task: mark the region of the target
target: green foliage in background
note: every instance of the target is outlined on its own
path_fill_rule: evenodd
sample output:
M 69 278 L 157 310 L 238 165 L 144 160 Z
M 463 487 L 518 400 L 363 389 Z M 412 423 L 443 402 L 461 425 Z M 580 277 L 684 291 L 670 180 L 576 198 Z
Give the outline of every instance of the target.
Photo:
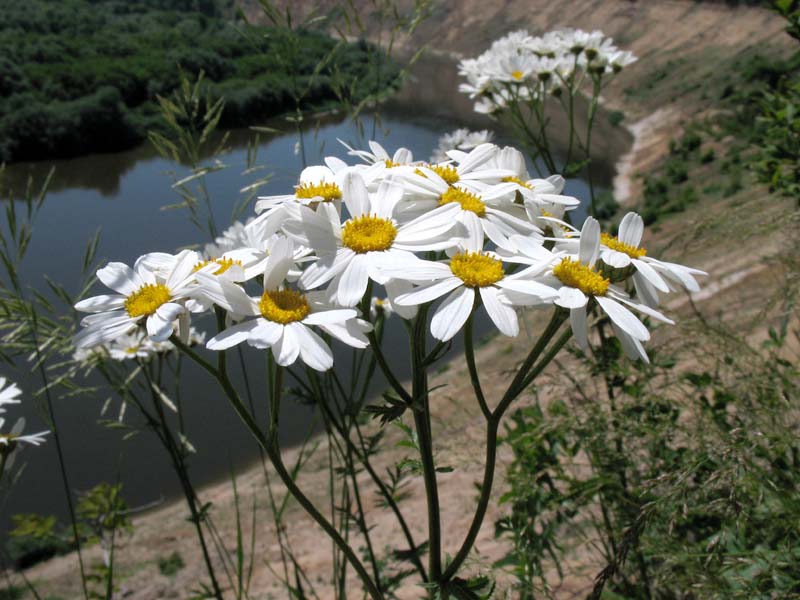
M 608 337 L 591 356 L 580 356 L 587 374 L 604 374 L 606 385 L 597 390 L 591 378 L 576 377 L 574 391 L 564 399 L 518 410 L 504 438 L 514 457 L 507 471 L 508 489 L 502 500 L 511 510 L 497 525 L 497 533 L 511 542 L 511 552 L 499 563 L 516 575 L 520 600 L 544 597 L 570 555 L 591 543 L 608 565 L 599 575 L 593 598 L 660 599 L 699 598 L 800 598 L 800 441 L 797 418 L 800 413 L 800 381 L 795 347 L 800 335 L 786 326 L 794 305 L 788 301 L 785 320 L 770 330 L 770 337 L 764 344 L 752 344 L 719 324 L 701 323 L 693 334 L 698 346 L 693 369 L 679 371 L 675 364 L 684 364 L 692 351 L 685 349 L 653 356 L 652 366 L 622 362 L 617 341 Z
M 645 176 L 641 212 L 646 224 L 652 224 L 667 215 L 680 212 L 708 196 L 729 197 L 756 183 L 767 184 L 770 190 L 791 197 L 800 194 L 800 51 L 786 58 L 752 53 L 732 59 L 729 72 L 711 84 L 707 93 L 718 94 L 717 106 L 720 110 L 708 118 L 694 120 L 686 125 L 684 135 L 673 139 L 666 159 L 652 172 Z
M 157 97 L 170 95 L 179 85 L 181 71 L 194 77 L 204 72 L 212 97 L 226 100 L 220 123 L 222 127 L 248 126 L 263 118 L 302 108 L 320 108 L 341 100 L 342 89 L 354 103 L 374 93 L 379 81 L 387 88 L 397 78 L 397 69 L 385 60 L 380 74 L 370 54 L 380 51 L 366 43 L 344 43 L 312 29 L 293 30 L 277 27 L 258 27 L 232 20 L 233 8 L 230 0 L 142 0 L 134 2 L 115 0 L 80 0 L 15 2 L 7 0 L 0 3 L 0 161 L 33 160 L 126 149 L 144 140 L 146 131 L 160 126 Z M 284 56 L 289 47 L 301 50 Z

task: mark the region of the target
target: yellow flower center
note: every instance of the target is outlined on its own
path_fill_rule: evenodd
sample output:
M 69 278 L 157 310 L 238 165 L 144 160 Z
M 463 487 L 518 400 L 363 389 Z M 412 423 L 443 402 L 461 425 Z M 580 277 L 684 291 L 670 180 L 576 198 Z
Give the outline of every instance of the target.
M 447 184 L 451 186 L 459 181 L 459 176 L 455 167 L 448 165 L 431 165 L 429 168 L 440 176 Z
M 533 186 L 523 181 L 517 176 L 509 176 L 502 178 L 502 182 L 512 182 L 517 184 L 530 190 L 532 190 Z
M 479 196 L 458 188 L 449 188 L 446 192 L 441 195 L 439 199 L 439 205 L 443 205 L 455 202 L 459 204 L 463 210 L 471 211 L 480 217 L 484 217 L 486 210 L 486 206 Z
M 467 252 L 454 255 L 450 262 L 450 268 L 452 273 L 470 287 L 484 287 L 492 285 L 504 277 L 504 273 L 501 261 L 482 253 Z
M 212 263 L 219 265 L 219 268 L 212 273 L 213 275 L 217 276 L 223 274 L 233 266 L 236 265 L 240 267 L 243 267 L 242 261 L 228 258 L 213 258 L 208 260 L 198 262 L 193 269 L 195 272 Z
M 523 72 L 519 70 L 516 70 L 511 73 L 512 78 L 518 81 L 522 80 L 524 76 Z
M 150 316 L 155 313 L 160 306 L 170 301 L 170 292 L 165 284 L 146 284 L 125 299 L 124 307 L 130 317 Z
M 294 290 L 269 290 L 264 292 L 259 302 L 259 309 L 262 316 L 269 321 L 285 324 L 298 321 L 302 321 L 310 312 L 310 307 L 304 295 Z
M 397 234 L 397 229 L 391 220 L 372 215 L 362 215 L 362 216 L 350 219 L 344 225 L 342 231 L 342 244 L 358 253 L 365 253 L 375 251 L 383 251 L 390 248 Z
M 394 162 L 393 160 L 389 159 L 385 159 L 384 161 L 386 168 L 391 168 L 401 166 L 403 166 L 403 163 Z
M 598 272 L 579 261 L 568 258 L 563 258 L 560 263 L 553 268 L 553 274 L 563 283 L 567 286 L 579 289 L 586 295 L 601 296 L 606 294 L 610 284 L 610 280 L 604 277 Z
M 310 183 L 302 183 L 295 187 L 295 196 L 299 199 L 316 199 L 321 198 L 325 202 L 341 199 L 342 193 L 339 187 L 334 183 L 320 182 L 316 184 Z
M 610 249 L 624 253 L 633 258 L 640 258 L 646 255 L 647 253 L 646 249 L 628 244 L 621 241 L 616 237 L 603 232 L 601 235 L 601 243 Z

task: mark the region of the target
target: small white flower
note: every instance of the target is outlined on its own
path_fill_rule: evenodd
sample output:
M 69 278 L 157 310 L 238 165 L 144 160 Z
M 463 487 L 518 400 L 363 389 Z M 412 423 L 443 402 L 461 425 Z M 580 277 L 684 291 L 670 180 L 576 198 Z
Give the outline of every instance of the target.
M 573 333 L 580 346 L 588 349 L 587 319 L 587 305 L 590 299 L 594 299 L 602 310 L 609 316 L 612 326 L 626 353 L 631 357 L 649 361 L 641 343 L 649 339 L 650 333 L 641 321 L 622 304 L 627 305 L 647 315 L 667 323 L 674 323 L 660 313 L 644 305 L 635 303 L 623 292 L 614 288 L 608 278 L 595 268 L 600 250 L 600 227 L 598 221 L 590 217 L 585 222 L 581 231 L 578 256 L 565 256 L 550 269 L 550 284 L 558 289 L 558 297 L 554 303 L 570 311 L 570 321 Z
M 502 334 L 513 337 L 519 334 L 519 325 L 515 307 L 546 304 L 556 296 L 555 290 L 534 279 L 544 268 L 532 267 L 511 275 L 505 274 L 502 262 L 496 254 L 483 252 L 481 246 L 468 246 L 445 262 L 418 261 L 416 265 L 407 265 L 402 272 L 392 273 L 409 281 L 426 283 L 407 293 L 399 295 L 393 302 L 398 306 L 410 306 L 428 303 L 446 295 L 447 297 L 436 310 L 431 320 L 431 333 L 437 339 L 444 341 L 451 339 L 462 327 L 472 312 L 479 297 L 492 321 Z
M 370 279 L 382 285 L 390 279 L 382 274 L 383 267 L 394 267 L 416 260 L 412 252 L 418 250 L 442 250 L 456 245 L 449 232 L 457 225 L 455 218 L 457 207 L 453 205 L 440 207 L 410 221 L 397 214 L 396 208 L 402 197 L 403 189 L 384 183 L 377 193 L 370 195 L 360 174 L 350 172 L 344 179 L 344 200 L 351 217 L 342 224 L 336 212 L 323 205 L 317 212 L 301 207 L 299 218 L 286 221 L 284 232 L 300 243 L 314 249 L 320 258 L 306 268 L 299 280 L 302 289 L 315 289 L 332 280 L 332 298 L 339 306 L 354 307 L 365 294 Z
M 155 341 L 164 341 L 172 334 L 174 321 L 186 311 L 183 302 L 191 291 L 194 281 L 194 268 L 199 259 L 196 252 L 186 250 L 173 257 L 172 263 L 164 274 L 147 265 L 148 254 L 137 260 L 133 268 L 118 262 L 111 263 L 97 272 L 98 279 L 118 294 L 91 297 L 75 305 L 75 310 L 91 313 L 80 322 L 85 328 L 75 336 L 74 343 L 77 348 L 87 348 L 107 343 L 130 331 L 144 321 L 148 335 Z
M 391 302 L 388 298 L 380 298 L 372 296 L 370 304 L 370 318 L 374 321 L 379 314 L 387 318 L 391 317 L 394 312 L 394 309 Z
M 661 261 L 648 256 L 645 248 L 641 247 L 641 242 L 644 226 L 641 216 L 633 212 L 628 212 L 620 223 L 617 237 L 606 234 L 601 235 L 601 249 L 600 258 L 606 264 L 615 269 L 624 269 L 630 266 L 634 268 L 633 279 L 637 295 L 644 303 L 653 308 L 659 304 L 658 291 L 665 293 L 671 292 L 675 284 L 691 292 L 697 292 L 700 288 L 694 276 L 707 274 L 706 272 L 677 264 Z
M 490 130 L 472 131 L 464 127 L 442 135 L 438 140 L 437 147 L 434 151 L 429 162 L 436 163 L 444 162 L 448 160 L 447 152 L 454 150 L 468 151 L 482 144 L 492 142 L 493 134 Z
M 37 446 L 46 441 L 45 437 L 49 432 L 45 431 L 34 434 L 22 435 L 26 420 L 22 417 L 18 419 L 9 433 L 3 434 L 1 431 L 6 421 L 0 416 L 0 453 L 5 452 L 12 451 L 17 443 L 25 443 Z
M 357 312 L 352 309 L 328 309 L 320 300 L 283 286 L 287 275 L 293 264 L 291 240 L 283 239 L 276 244 L 268 259 L 264 275 L 264 293 L 258 298 L 251 297 L 236 283 L 202 273 L 197 275 L 209 296 L 232 316 L 241 317 L 246 319 L 222 331 L 208 341 L 205 346 L 212 350 L 224 350 L 242 342 L 261 349 L 270 348 L 277 363 L 282 366 L 289 366 L 299 358 L 310 367 L 319 371 L 328 370 L 333 364 L 333 354 L 325 341 L 310 328 L 317 325 L 346 344 L 364 348 L 368 343 L 363 333 L 371 328 L 368 323 L 356 322 Z
M 21 402 L 18 398 L 22 393 L 15 383 L 9 382 L 6 386 L 7 381 L 5 377 L 0 377 L 0 414 L 6 410 L 2 408 L 3 405 L 12 404 L 18 404 Z

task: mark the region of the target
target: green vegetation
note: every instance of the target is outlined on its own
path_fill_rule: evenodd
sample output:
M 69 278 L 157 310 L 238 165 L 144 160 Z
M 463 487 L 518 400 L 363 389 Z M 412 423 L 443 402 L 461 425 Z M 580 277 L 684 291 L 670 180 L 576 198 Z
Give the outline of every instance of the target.
M 300 109 L 321 108 L 340 100 L 358 102 L 395 80 L 398 71 L 384 63 L 381 70 L 374 57 L 379 51 L 366 43 L 344 44 L 318 31 L 253 26 L 227 18 L 234 14 L 230 0 L 81 0 L 13 2 L 3 1 L 0 32 L 0 161 L 35 160 L 125 149 L 143 141 L 147 131 L 161 125 L 157 97 L 170 95 L 178 86 L 181 72 L 194 76 L 204 72 L 211 96 L 226 101 L 219 125 L 229 128 L 254 124 L 258 119 Z
M 787 59 L 751 54 L 734 60 L 731 65 L 733 74 L 720 79 L 719 101 L 722 111 L 712 117 L 694 120 L 686 125 L 683 136 L 672 140 L 669 153 L 660 166 L 644 178 L 644 190 L 641 211 L 646 223 L 652 224 L 664 216 L 684 210 L 706 196 L 729 197 L 758 182 L 767 184 L 771 190 L 787 196 L 796 196 L 800 190 L 800 98 L 800 51 Z M 696 181 L 704 181 L 701 191 L 694 186 Z
M 185 567 L 185 563 L 181 555 L 176 551 L 168 556 L 163 556 L 158 558 L 158 567 L 161 574 L 168 577 L 172 577 Z
M 12 518 L 14 526 L 10 533 L 10 538 L 6 545 L 7 553 L 17 568 L 24 569 L 54 556 L 68 553 L 75 549 L 75 545 L 72 531 L 63 526 L 59 526 L 55 516 L 44 516 L 36 514 L 15 514 Z M 101 542 L 109 536 L 132 531 L 127 505 L 122 497 L 120 484 L 113 485 L 101 483 L 83 494 L 76 505 L 76 514 L 78 521 L 78 531 L 83 544 Z
M 621 361 L 621 349 L 615 338 L 606 338 L 591 356 L 575 352 L 584 369 L 571 368 L 574 386 L 565 398 L 516 411 L 504 438 L 514 457 L 507 471 L 508 490 L 502 500 L 511 510 L 497 525 L 497 533 L 511 542 L 511 552 L 499 563 L 516 575 L 521 600 L 544 597 L 548 568 L 559 567 L 587 540 L 599 540 L 596 546 L 606 564 L 591 598 L 797 598 L 800 593 L 800 531 L 790 524 L 800 520 L 800 447 L 795 418 L 800 408 L 796 354 L 790 347 L 799 332 L 787 328 L 795 297 L 791 296 L 786 302 L 786 319 L 770 331 L 767 342 L 754 345 L 722 325 L 701 322 L 693 332 L 694 348 L 663 346 L 661 354 L 651 352 L 652 365 Z M 684 372 L 675 365 L 692 363 L 694 367 Z M 605 385 L 592 380 L 601 373 Z M 607 394 L 609 401 L 596 401 Z

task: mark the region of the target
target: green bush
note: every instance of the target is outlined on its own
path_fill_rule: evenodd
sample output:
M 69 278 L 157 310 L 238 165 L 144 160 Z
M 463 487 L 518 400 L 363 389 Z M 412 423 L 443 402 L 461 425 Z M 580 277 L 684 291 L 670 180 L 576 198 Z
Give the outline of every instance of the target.
M 170 555 L 164 558 L 163 556 L 158 558 L 158 567 L 161 574 L 168 577 L 172 577 L 185 567 L 185 563 L 180 554 L 176 550 Z
M 22 3 L 7 3 L 0 24 L 0 46 L 5 50 L 0 62 L 0 159 L 7 162 L 69 156 L 128 148 L 144 139 L 157 97 L 174 94 L 183 71 L 193 79 L 202 72 L 215 95 L 230 103 L 222 118 L 223 126 L 238 127 L 297 108 L 316 109 L 341 100 L 357 103 L 392 86 L 398 70 L 369 43 L 341 44 L 322 32 L 309 30 L 287 31 L 275 28 L 259 27 L 228 21 L 236 14 L 231 0 L 145 0 L 125 3 L 118 0 L 66 0 L 56 3 L 45 0 L 32 0 Z

